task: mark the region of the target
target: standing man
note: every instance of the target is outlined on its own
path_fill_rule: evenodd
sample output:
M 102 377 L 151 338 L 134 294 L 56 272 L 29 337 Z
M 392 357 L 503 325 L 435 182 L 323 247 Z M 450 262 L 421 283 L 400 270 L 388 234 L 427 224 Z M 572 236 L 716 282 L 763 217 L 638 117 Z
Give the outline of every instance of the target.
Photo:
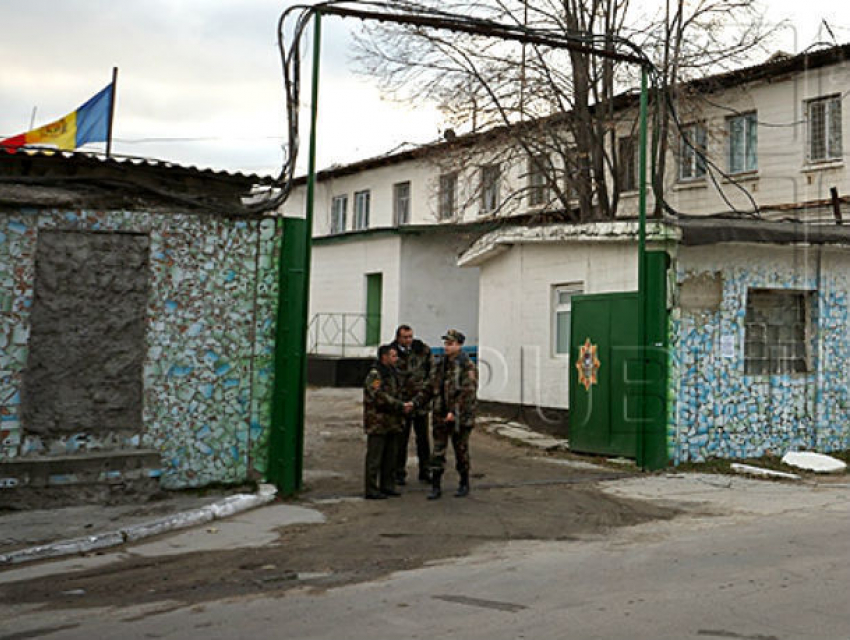
M 398 352 L 397 370 L 401 386 L 401 399 L 405 401 L 413 401 L 423 390 L 428 382 L 433 366 L 433 357 L 429 346 L 422 341 L 414 338 L 414 332 L 410 326 L 403 324 L 397 328 L 395 341 L 389 345 Z M 420 482 L 428 483 L 431 479 L 429 469 L 431 451 L 428 430 L 428 418 L 429 408 L 427 404 L 414 410 L 404 416 L 404 426 L 399 438 L 397 454 L 396 482 L 401 485 L 406 485 L 408 449 L 411 429 L 415 432 L 416 449 L 418 461 L 418 477 Z
M 461 349 L 466 337 L 459 330 L 451 329 L 442 336 L 445 354 L 439 364 L 434 367 L 429 384 L 415 402 L 415 406 L 422 406 L 433 399 L 433 410 L 432 419 L 434 448 L 431 460 L 432 492 L 427 496 L 430 501 L 441 497 L 441 478 L 445 468 L 448 442 L 451 438 L 460 483 L 454 497 L 466 497 L 469 493 L 469 473 L 470 469 L 469 438 L 475 419 L 477 388 L 477 373 L 475 365 Z
M 367 435 L 367 448 L 365 460 L 365 499 L 382 499 L 400 496 L 395 487 L 396 444 L 402 428 L 404 414 L 410 412 L 413 403 L 404 403 L 400 398 L 399 382 L 394 366 L 397 360 L 397 352 L 388 345 L 381 345 L 377 353 L 378 358 L 365 379 L 363 400 L 364 414 L 364 429 Z

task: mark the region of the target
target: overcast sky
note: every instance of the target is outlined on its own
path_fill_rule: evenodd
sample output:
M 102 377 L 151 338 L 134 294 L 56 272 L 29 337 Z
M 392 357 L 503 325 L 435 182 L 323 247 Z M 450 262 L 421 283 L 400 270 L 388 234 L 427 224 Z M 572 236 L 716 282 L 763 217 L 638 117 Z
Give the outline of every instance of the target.
M 41 126 L 74 110 L 109 82 L 113 65 L 119 67 L 118 96 L 114 127 L 114 151 L 204 167 L 269 174 L 278 172 L 285 131 L 284 103 L 276 34 L 277 19 L 289 2 L 263 0 L 1 0 L 0 19 L 3 28 L 0 49 L 0 138 L 27 131 L 36 108 L 35 126 Z M 351 72 L 349 30 L 358 28 L 358 21 L 327 18 L 323 23 L 319 145 L 319 167 L 377 155 L 406 142 L 423 143 L 436 139 L 443 127 L 436 109 L 426 104 L 407 106 L 384 101 L 373 83 Z M 830 21 L 840 39 L 850 39 L 840 16 L 842 6 L 834 0 L 770 1 L 771 19 L 791 18 L 795 25 L 778 45 L 786 51 L 801 51 L 817 37 L 822 17 Z M 304 67 L 302 101 L 309 100 L 309 69 Z M 301 122 L 306 156 L 307 122 Z

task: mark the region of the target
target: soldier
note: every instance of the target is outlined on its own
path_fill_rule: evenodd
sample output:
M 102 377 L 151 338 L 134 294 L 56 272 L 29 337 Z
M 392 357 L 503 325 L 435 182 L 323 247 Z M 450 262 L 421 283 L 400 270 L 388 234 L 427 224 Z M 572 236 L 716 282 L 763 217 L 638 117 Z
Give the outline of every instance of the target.
M 398 361 L 396 367 L 401 383 L 401 400 L 411 401 L 422 392 L 429 379 L 433 364 L 433 358 L 430 347 L 419 339 L 415 339 L 412 327 L 402 323 L 397 329 L 395 341 L 389 345 L 398 352 Z M 430 442 L 428 430 L 428 418 L 429 408 L 427 404 L 404 416 L 404 426 L 399 438 L 397 454 L 396 483 L 405 486 L 407 473 L 408 444 L 412 428 L 415 434 L 416 448 L 418 462 L 418 477 L 420 482 L 430 483 L 429 465 L 430 461 Z
M 365 460 L 365 499 L 382 499 L 401 496 L 395 487 L 396 442 L 402 428 L 403 416 L 411 411 L 413 403 L 404 403 L 400 398 L 400 391 L 398 378 L 394 368 L 397 358 L 397 352 L 388 345 L 381 345 L 378 350 L 378 358 L 365 379 L 363 400 L 364 412 L 364 429 L 367 435 L 367 448 Z
M 455 497 L 466 497 L 469 493 L 469 472 L 470 468 L 469 439 L 475 418 L 477 385 L 477 372 L 474 364 L 461 349 L 466 337 L 459 331 L 450 328 L 443 337 L 445 355 L 439 364 L 434 367 L 429 383 L 414 403 L 417 407 L 426 405 L 429 400 L 433 400 L 432 424 L 434 449 L 431 461 L 432 489 L 427 499 L 433 500 L 441 497 L 441 478 L 445 468 L 447 443 L 451 439 L 460 480 Z

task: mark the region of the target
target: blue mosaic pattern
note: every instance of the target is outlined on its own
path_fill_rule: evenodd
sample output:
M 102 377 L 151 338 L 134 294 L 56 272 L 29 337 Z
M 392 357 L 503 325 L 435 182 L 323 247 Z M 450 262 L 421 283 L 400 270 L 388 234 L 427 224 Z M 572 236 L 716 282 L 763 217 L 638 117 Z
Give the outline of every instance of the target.
M 848 396 L 847 358 L 850 354 L 847 301 L 847 260 L 825 260 L 819 271 L 812 255 L 808 256 L 778 248 L 774 250 L 724 251 L 723 259 L 707 259 L 708 253 L 681 254 L 677 264 L 677 282 L 702 274 L 720 274 L 724 283 L 721 307 L 715 312 L 674 309 L 670 321 L 670 367 L 668 451 L 674 463 L 720 458 L 758 457 L 767 454 L 779 455 L 790 450 L 835 451 L 850 448 L 850 400 Z M 747 288 L 772 288 L 816 291 L 815 328 L 812 338 L 812 371 L 804 374 L 744 375 L 744 330 Z M 733 357 L 721 357 L 721 336 L 729 336 L 736 346 Z M 777 254 L 790 258 L 783 261 Z
M 266 466 L 266 439 L 270 417 L 277 280 L 276 262 L 281 239 L 274 220 L 242 221 L 208 216 L 120 211 L 45 211 L 26 209 L 0 215 L 0 450 L 0 460 L 29 455 L 67 455 L 80 451 L 154 447 L 162 453 L 162 485 L 168 488 L 199 486 L 214 482 L 240 482 L 251 476 L 262 476 Z M 26 363 L 37 229 L 50 229 L 149 232 L 151 241 L 147 342 L 148 350 L 144 366 L 144 433 L 120 442 L 116 436 L 94 437 L 84 433 L 49 441 L 23 436 L 19 417 L 21 375 Z

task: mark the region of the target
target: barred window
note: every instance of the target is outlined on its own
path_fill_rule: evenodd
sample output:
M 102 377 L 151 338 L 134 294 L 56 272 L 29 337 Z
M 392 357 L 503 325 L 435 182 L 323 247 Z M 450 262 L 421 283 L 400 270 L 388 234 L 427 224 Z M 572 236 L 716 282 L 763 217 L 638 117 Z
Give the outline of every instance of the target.
M 808 106 L 808 159 L 812 162 L 817 162 L 838 159 L 842 158 L 842 128 L 841 99 L 839 95 L 809 101 Z
M 814 293 L 780 290 L 748 289 L 745 325 L 745 374 L 756 375 L 798 373 L 811 371 L 810 340 L 814 302 Z
M 458 173 L 448 173 L 440 176 L 439 181 L 439 220 L 449 220 L 455 217 L 457 205 L 457 189 Z

